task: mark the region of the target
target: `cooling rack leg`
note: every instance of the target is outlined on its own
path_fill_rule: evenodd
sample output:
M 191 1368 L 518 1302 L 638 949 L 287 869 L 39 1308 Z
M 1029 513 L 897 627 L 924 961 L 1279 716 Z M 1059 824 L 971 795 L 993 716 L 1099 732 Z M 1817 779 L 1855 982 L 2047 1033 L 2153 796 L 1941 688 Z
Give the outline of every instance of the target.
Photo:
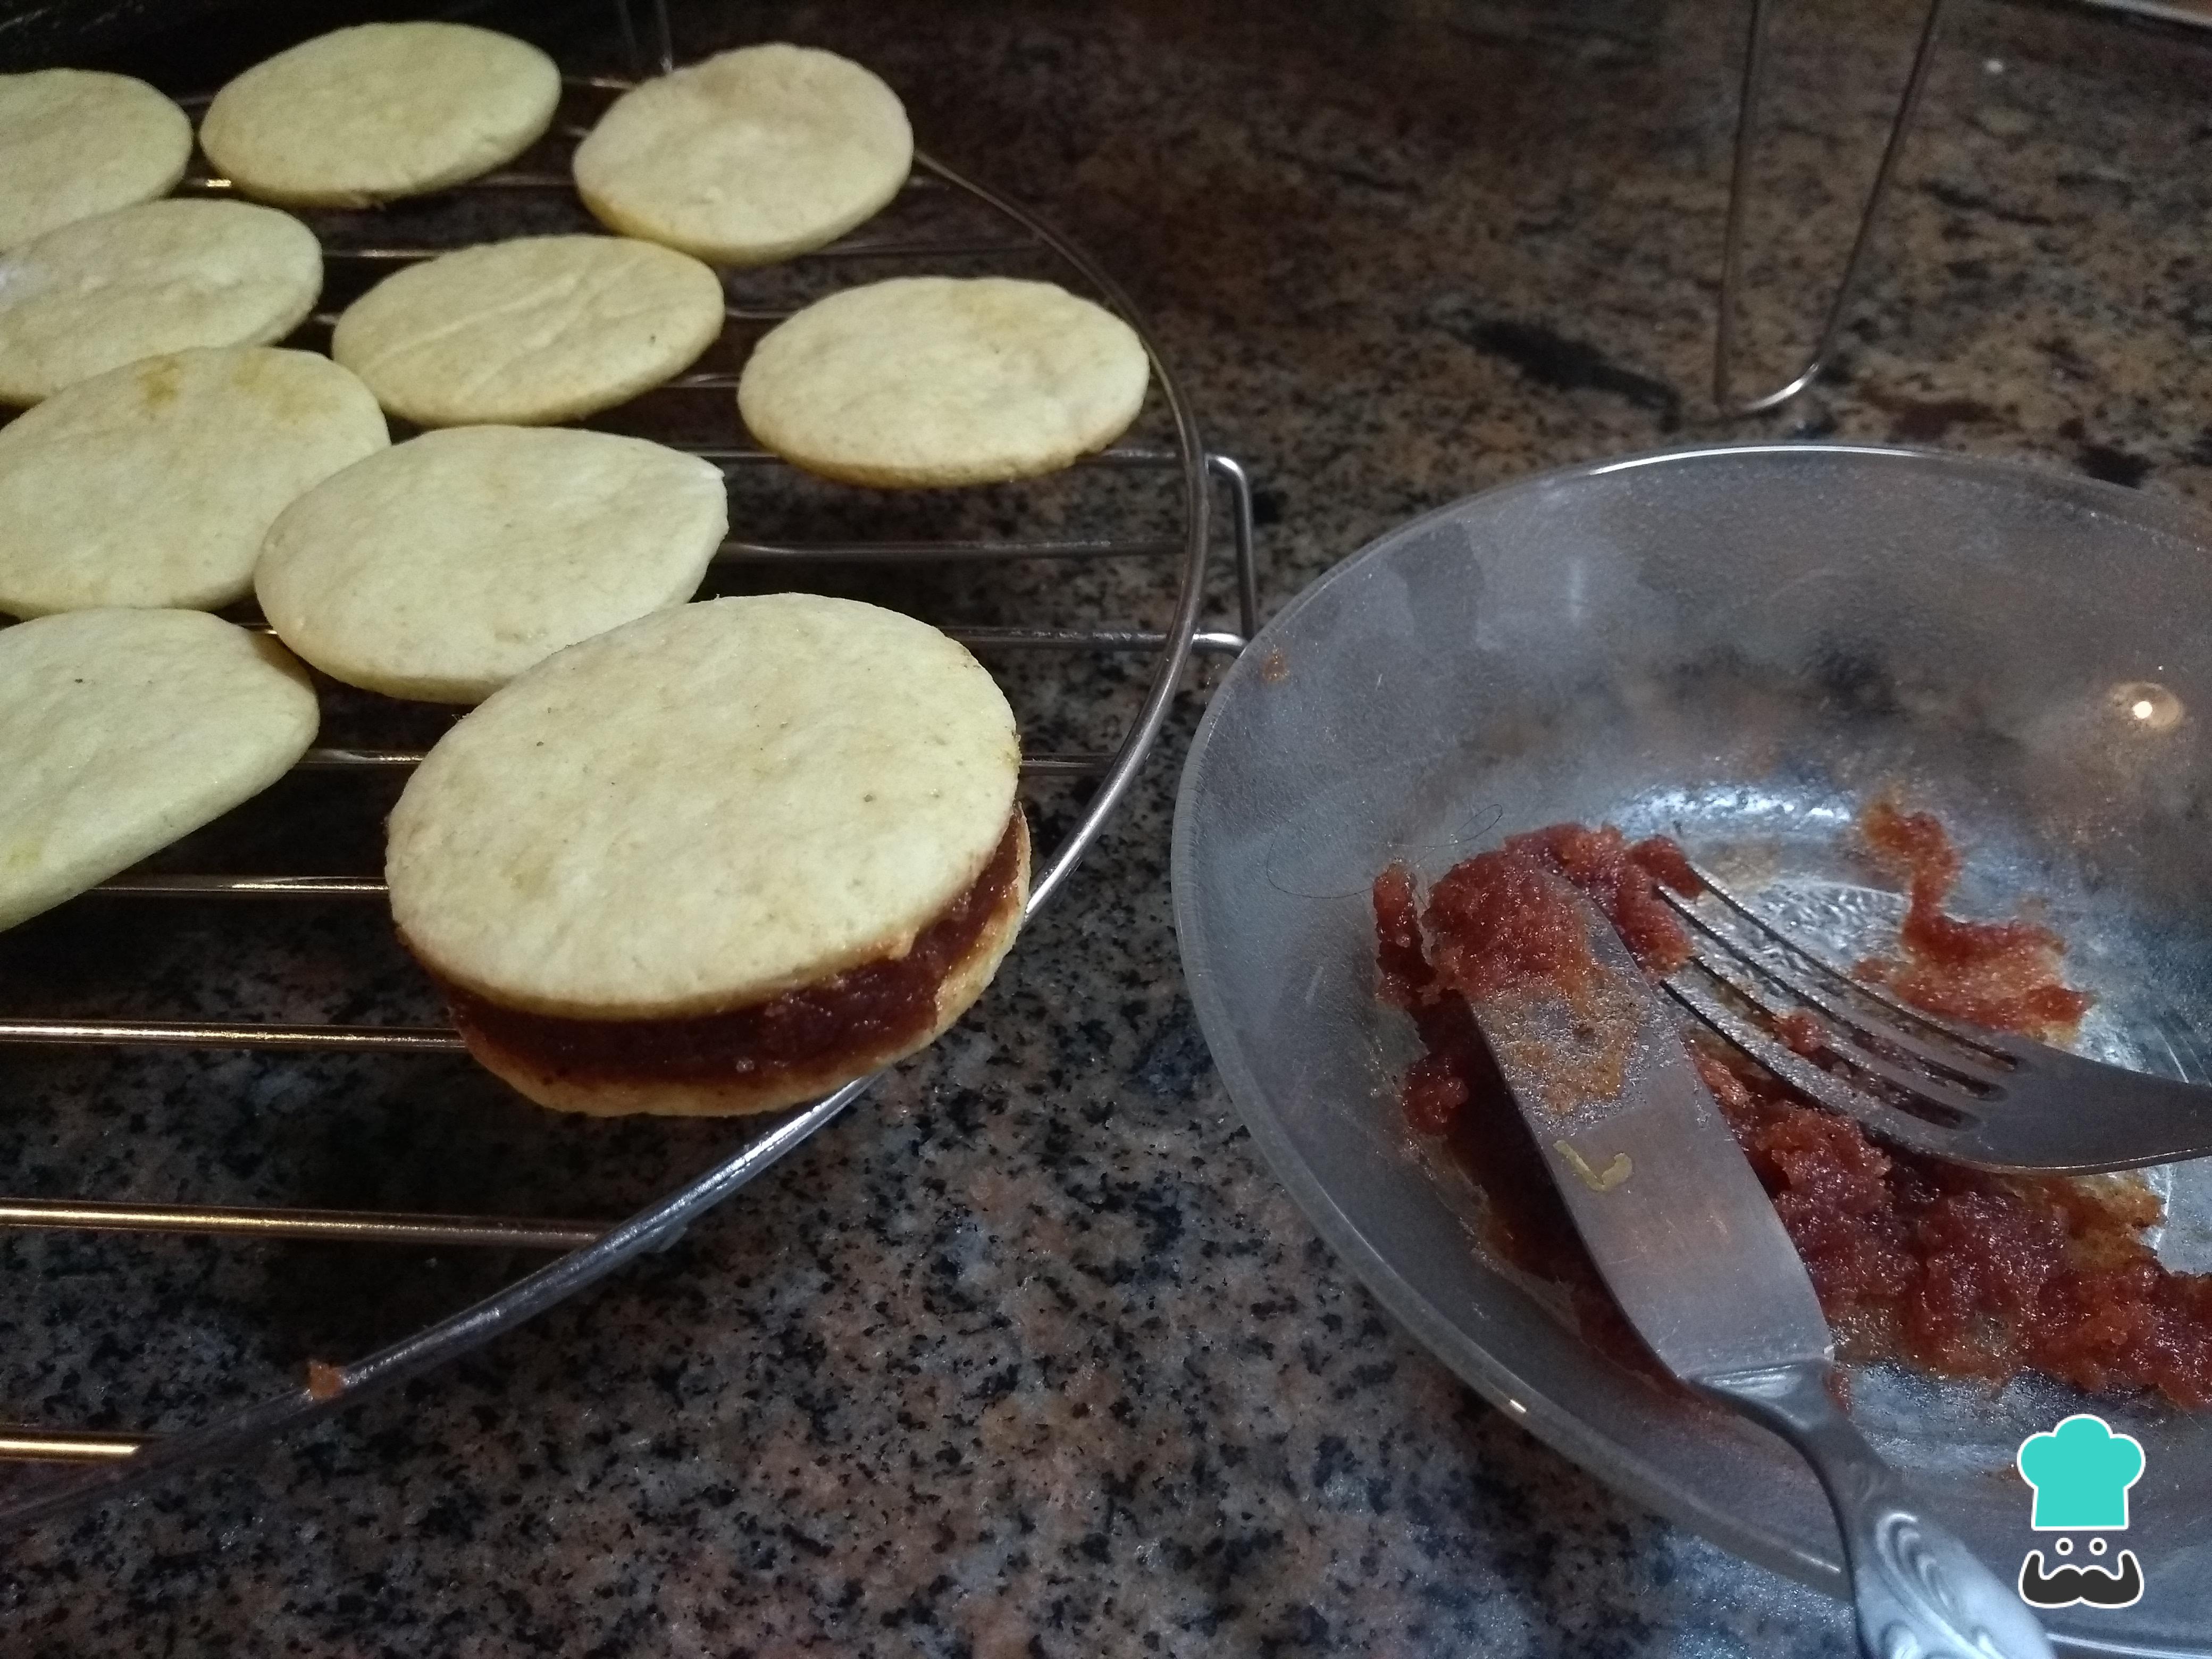
M 1764 395 L 1737 404 L 1732 392 L 1750 161 L 1755 146 L 1757 118 L 1766 76 L 1768 24 L 1776 0 L 1751 0 L 1727 212 L 1715 349 L 1714 400 L 1723 418 L 1735 418 L 1770 410 L 1787 402 L 1810 385 L 1826 366 L 1869 248 L 1875 222 L 1922 97 L 1946 0 L 1930 1 L 1905 88 L 1844 264 L 1809 361 L 1795 379 Z
M 631 0 L 615 0 L 614 8 L 623 52 L 623 60 L 633 78 L 642 79 L 649 73 L 635 26 Z
M 1206 457 L 1207 467 L 1229 485 L 1232 509 L 1231 516 L 1241 631 L 1246 642 L 1257 635 L 1259 623 L 1253 501 L 1249 476 L 1241 464 L 1230 455 L 1209 452 Z
M 440 1246 L 462 1246 L 566 1251 L 593 1243 L 617 1224 L 611 1222 L 267 1207 L 230 1207 L 136 1204 L 97 1200 L 0 1198 L 0 1231 L 51 1229 Z
M 663 74 L 672 73 L 676 66 L 672 26 L 667 0 L 652 0 L 653 27 L 653 54 L 658 72 Z
M 53 1431 L 0 1426 L 0 1462 L 100 1464 L 117 1462 L 133 1456 L 145 1443 L 143 1437 L 130 1435 L 70 1431 Z
M 674 69 L 672 32 L 666 0 L 650 0 L 652 32 L 650 43 L 641 40 L 637 29 L 633 0 L 615 0 L 615 10 L 625 59 L 633 77 L 642 80 L 655 73 L 666 74 Z

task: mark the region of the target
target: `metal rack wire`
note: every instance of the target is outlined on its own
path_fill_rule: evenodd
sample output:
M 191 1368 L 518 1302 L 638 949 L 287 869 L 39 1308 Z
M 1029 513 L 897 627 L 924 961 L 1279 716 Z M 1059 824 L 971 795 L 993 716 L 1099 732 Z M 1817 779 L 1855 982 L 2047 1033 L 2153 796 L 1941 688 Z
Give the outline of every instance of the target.
M 945 630 L 978 650 L 1146 656 L 1152 666 L 1140 703 L 1115 744 L 1091 750 L 1029 754 L 1022 765 L 1024 791 L 1051 781 L 1096 781 L 1089 799 L 1034 876 L 1030 913 L 1050 901 L 1126 794 L 1164 720 L 1193 653 L 1234 653 L 1257 628 L 1252 491 L 1237 461 L 1205 449 L 1191 406 L 1125 295 L 1089 254 L 1025 209 L 931 158 L 920 155 L 908 191 L 947 191 L 989 209 L 1008 236 L 965 241 L 897 240 L 863 231 L 806 258 L 822 266 L 1048 253 L 1143 336 L 1174 433 L 1171 445 L 1116 445 L 1079 465 L 1161 476 L 1173 489 L 1180 535 L 1012 536 L 1000 539 L 727 541 L 719 560 L 799 572 L 825 564 L 879 568 L 1034 562 L 1158 561 L 1174 570 L 1177 591 L 1166 626 L 954 626 Z M 168 1437 L 22 1425 L 0 1426 L 0 1462 L 66 1465 L 0 1494 L 0 1527 L 27 1525 L 181 1467 L 240 1452 L 371 1389 L 428 1370 L 538 1313 L 676 1235 L 837 1117 L 875 1080 L 870 1078 L 773 1121 L 707 1171 L 624 1220 L 601 1222 L 369 1211 L 126 1203 L 97 1199 L 0 1199 L 0 1229 L 56 1229 L 547 1250 L 564 1253 L 494 1294 L 352 1364 L 314 1367 L 306 1384 Z M 440 1027 L 0 1017 L 0 1043 L 411 1054 L 461 1053 L 458 1035 Z M 156 905 L 164 899 L 340 903 L 381 901 L 385 884 L 374 877 L 127 872 L 76 902 Z M 1215 492 L 1226 500 L 1237 629 L 1200 627 L 1212 552 Z M 303 757 L 302 770 L 390 777 L 419 761 L 420 749 L 323 746 Z M 460 244 L 333 246 L 325 238 L 330 264 L 380 273 Z M 566 170 L 516 168 L 459 187 L 488 204 L 518 193 L 571 191 Z M 784 464 L 748 445 L 681 444 L 733 474 Z M 708 370 L 684 376 L 645 398 L 730 390 L 735 375 Z M 728 321 L 745 326 L 779 320 L 788 309 L 731 305 Z M 569 81 L 571 94 L 607 95 L 632 82 L 594 76 Z M 665 4 L 651 12 L 659 65 L 673 62 Z M 185 188 L 220 195 L 228 181 L 201 176 Z M 556 135 L 572 143 L 586 129 L 570 123 Z M 618 8 L 625 38 L 635 40 L 632 17 Z
M 1864 267 L 1881 210 L 1923 95 L 1942 23 L 1945 0 L 1929 0 L 1903 88 L 1844 264 L 1826 306 L 1811 354 L 1797 374 L 1773 390 L 1739 401 L 1734 392 L 1737 353 L 1736 330 L 1741 302 L 1751 173 L 1769 64 L 1768 45 L 1776 0 L 1751 0 L 1739 91 L 1715 339 L 1713 398 L 1723 418 L 1741 418 L 1780 408 L 1810 386 L 1828 364 Z
M 1771 64 L 1770 39 L 1775 13 L 1784 0 L 1750 0 L 1739 84 L 1714 343 L 1712 394 L 1717 413 L 1726 421 L 1776 411 L 1808 389 L 1828 367 L 1868 262 L 1884 203 L 1893 185 L 1899 161 L 1923 104 L 1937 46 L 1946 25 L 1949 0 L 1928 0 L 1893 113 L 1838 277 L 1822 312 L 1812 349 L 1796 374 L 1764 393 L 1739 398 L 1735 391 L 1739 351 L 1737 332 L 1745 283 L 1744 266 L 1754 160 Z M 2143 22 L 2182 31 L 2212 29 L 2212 8 L 2195 0 L 2059 0 L 2105 20 Z

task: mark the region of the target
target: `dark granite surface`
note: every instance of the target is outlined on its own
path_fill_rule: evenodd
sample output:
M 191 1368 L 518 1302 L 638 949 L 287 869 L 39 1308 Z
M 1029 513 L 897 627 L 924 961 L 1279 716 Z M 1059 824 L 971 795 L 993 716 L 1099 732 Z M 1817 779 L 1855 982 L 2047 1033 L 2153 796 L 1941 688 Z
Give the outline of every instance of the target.
M 974 1015 L 933 1053 L 678 1245 L 440 1376 L 366 1403 L 246 1468 L 194 1477 L 7 1541 L 0 1566 L 0 1653 L 506 1653 L 1838 1655 L 1850 1650 L 1841 1609 L 1655 1519 L 1501 1419 L 1380 1316 L 1261 1170 L 1208 1065 L 1176 971 L 1164 866 L 1169 805 L 1194 700 L 1112 830 Z M 1150 1 L 1121 6 L 679 5 L 683 52 L 776 34 L 851 52 L 900 88 L 927 147 L 1048 209 L 1125 277 L 1208 422 L 1256 476 L 1273 601 L 1405 515 L 1534 467 L 1705 436 L 1736 15 L 1714 3 L 1350 0 L 1271 11 Z M 1833 432 L 2025 457 L 2192 499 L 2212 495 L 2209 52 L 2170 36 L 2050 12 L 1961 4 L 1838 374 L 1791 413 L 1727 432 Z M 0 1178 L 17 1191 L 612 1214 L 720 1155 L 725 1128 L 547 1121 L 453 1061 L 0 1051 Z M 355 1355 L 515 1272 L 519 1261 L 50 1235 L 0 1244 L 0 1415 L 68 1425 L 169 1427 L 295 1380 L 305 1358 Z M 436 1011 L 370 912 L 271 910 L 249 922 L 88 902 L 0 945 L 0 983 L 17 1006 L 90 1008 L 128 981 L 136 1012 L 421 1020 Z M 1748 322 L 1773 379 L 1810 322 L 1911 41 L 1910 8 L 1832 0 L 1790 9 Z M 949 586 L 932 613 L 986 618 L 1048 604 L 1156 616 L 1164 589 L 1132 571 L 1088 584 L 1017 574 Z M 1123 674 L 1007 665 L 1033 734 L 1073 743 Z M 362 868 L 360 798 L 331 805 L 303 784 L 285 822 L 324 824 L 312 867 Z M 1066 496 L 1021 509 L 1073 526 L 1128 504 Z M 608 51 L 586 17 L 546 32 L 579 62 Z

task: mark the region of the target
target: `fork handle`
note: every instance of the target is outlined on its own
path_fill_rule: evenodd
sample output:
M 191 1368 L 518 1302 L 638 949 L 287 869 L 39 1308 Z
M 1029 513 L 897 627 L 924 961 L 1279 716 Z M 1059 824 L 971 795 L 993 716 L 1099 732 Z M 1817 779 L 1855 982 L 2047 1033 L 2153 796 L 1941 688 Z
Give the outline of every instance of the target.
M 1784 1437 L 1808 1460 L 1830 1499 L 1842 1536 L 1863 1652 L 1869 1659 L 2052 1659 L 2052 1650 L 2039 1625 L 2011 1587 L 1995 1577 L 1949 1529 L 1922 1514 L 1899 1474 L 1881 1459 L 1838 1407 L 1829 1389 L 1832 1367 L 1821 1360 L 1698 1378 L 1698 1385 Z

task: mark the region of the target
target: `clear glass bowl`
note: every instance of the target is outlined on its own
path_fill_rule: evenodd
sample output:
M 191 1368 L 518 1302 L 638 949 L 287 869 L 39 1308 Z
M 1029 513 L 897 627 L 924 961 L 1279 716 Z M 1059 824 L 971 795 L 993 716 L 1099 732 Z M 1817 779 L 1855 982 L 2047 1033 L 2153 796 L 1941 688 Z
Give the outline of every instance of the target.
M 1968 859 L 1957 902 L 1968 914 L 2008 914 L 2030 894 L 2070 941 L 2070 976 L 2099 996 L 2083 1046 L 2127 1063 L 2202 1079 L 2212 1053 L 2212 830 L 2205 716 L 2212 714 L 2212 529 L 2172 505 L 2113 486 L 1963 457 L 1844 445 L 1765 445 L 1674 452 L 1548 473 L 1452 505 L 1389 533 L 1299 594 L 1243 654 L 1215 696 L 1182 780 L 1172 862 L 1177 924 L 1192 995 L 1213 1054 L 1255 1140 L 1316 1226 L 1375 1292 L 1446 1364 L 1558 1449 L 1652 1506 L 1759 1562 L 1839 1591 L 1838 1540 L 1807 1469 L 1763 1431 L 1640 1380 L 1584 1347 L 1555 1299 L 1484 1256 L 1467 1183 L 1427 1160 L 1401 1125 L 1393 1088 L 1413 1045 L 1403 1018 L 1374 1001 L 1370 883 L 1393 857 L 1431 877 L 1504 835 L 1568 818 L 1668 833 L 1843 957 L 1903 908 L 1843 834 L 1856 805 L 1886 787 L 1943 815 Z M 2144 1443 L 2127 1536 L 2148 1581 L 2136 1607 L 2053 1613 L 2054 1632 L 2091 1651 L 2200 1653 L 2212 1638 L 2212 1416 L 2033 1382 L 1990 1390 L 1875 1366 L 1851 1374 L 1853 1417 L 2003 1577 L 2035 1542 L 2016 1447 L 2072 1410 L 2095 1409 Z M 2212 1268 L 2212 1177 L 2202 1162 L 2153 1173 L 2170 1200 L 2160 1252 L 2178 1267 Z

